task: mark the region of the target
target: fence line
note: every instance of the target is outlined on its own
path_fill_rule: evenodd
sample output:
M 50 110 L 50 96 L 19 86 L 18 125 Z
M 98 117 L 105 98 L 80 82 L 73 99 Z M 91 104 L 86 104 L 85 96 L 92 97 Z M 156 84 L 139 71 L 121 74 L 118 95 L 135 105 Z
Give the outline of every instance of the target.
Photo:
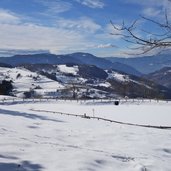
M 68 113 L 59 112 L 51 111 L 43 110 L 39 110 L 31 109 L 31 111 L 40 112 L 52 113 L 55 114 L 64 115 L 76 117 L 80 117 L 86 119 L 95 119 L 104 121 L 114 123 L 125 125 L 133 126 L 142 127 L 150 128 L 163 129 L 171 129 L 171 127 L 169 126 L 159 126 L 147 125 L 139 124 L 135 124 L 124 122 L 113 120 L 100 117 L 89 116 L 85 114 L 83 115 L 74 114 Z
M 121 103 L 135 103 L 148 102 L 152 103 L 150 102 L 156 102 L 156 103 L 160 102 L 164 102 L 168 103 L 171 99 L 157 100 L 159 99 L 123 99 L 125 98 L 121 99 L 68 99 L 52 98 L 26 98 L 28 99 L 24 98 L 19 99 L 13 98 L 9 99 L 3 98 L 5 99 L 0 99 L 0 104 L 14 104 L 18 103 L 35 102 L 41 102 L 52 101 L 56 101 L 73 102 L 78 102 L 76 103 L 80 102 L 80 103 L 84 102 L 88 103 L 86 102 L 90 102 L 97 103 L 95 102 L 110 103 L 115 103 L 113 102 L 117 101 Z

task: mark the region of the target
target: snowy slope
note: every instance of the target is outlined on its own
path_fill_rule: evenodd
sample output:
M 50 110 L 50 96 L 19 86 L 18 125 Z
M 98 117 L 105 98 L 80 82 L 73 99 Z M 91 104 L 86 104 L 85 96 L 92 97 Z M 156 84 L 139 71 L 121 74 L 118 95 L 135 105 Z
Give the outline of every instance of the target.
M 126 83 L 130 82 L 145 86 L 146 87 L 150 89 L 151 89 L 153 88 L 144 83 L 140 82 L 140 77 L 139 79 L 131 78 L 132 77 L 126 74 L 124 74 L 114 71 L 113 70 L 110 74 L 109 72 L 108 79 L 113 79 L 119 82 L 123 82 L 122 83 L 126 82 Z
M 95 120 L 61 115 L 57 115 L 50 113 L 30 111 L 33 109 L 44 109 L 64 112 L 66 111 L 83 114 L 84 110 L 91 115 L 93 107 L 95 110 L 95 115 L 99 115 L 106 114 L 106 116 L 112 111 L 116 111 L 117 114 L 109 117 L 116 119 L 117 115 L 120 119 L 126 116 L 125 111 L 132 119 L 132 114 L 135 115 L 137 111 L 136 105 L 139 107 L 139 115 L 144 122 L 148 121 L 149 123 L 153 124 L 153 120 L 149 121 L 149 118 L 155 116 L 149 111 L 153 111 L 158 118 L 158 123 L 160 123 L 160 115 L 162 115 L 161 111 L 158 111 L 159 107 L 167 114 L 170 113 L 170 102 L 167 104 L 163 103 L 146 103 L 138 105 L 123 104 L 119 106 L 99 104 L 100 105 L 88 104 L 77 104 L 76 102 L 72 103 L 53 102 L 42 103 L 16 104 L 10 106 L 2 105 L 0 107 L 0 115 L 1 119 L 0 128 L 0 170 L 5 171 L 89 171 L 143 171 L 147 170 L 154 171 L 170 171 L 171 155 L 171 134 L 170 130 L 163 130 L 130 126 L 111 123 Z M 169 115 L 164 115 L 165 120 L 170 125 L 170 119 Z M 143 112 L 149 112 L 147 118 L 147 113 L 142 115 Z M 97 109 L 101 107 L 101 111 Z
M 0 66 L 0 80 L 12 80 L 12 83 L 14 87 L 14 95 L 21 97 L 24 97 L 23 93 L 32 89 L 38 94 L 44 97 L 46 96 L 55 97 L 62 97 L 60 96 L 68 97 L 66 96 L 72 97 L 72 88 L 74 83 L 75 84 L 79 87 L 78 97 L 81 97 L 81 93 L 83 95 L 87 90 L 85 82 L 88 80 L 78 75 L 78 66 L 76 65 L 68 67 L 69 66 L 63 65 L 56 65 L 58 66 L 53 66 L 53 68 L 48 68 L 41 70 L 45 73 L 52 74 L 56 73 L 55 74 L 56 81 L 51 79 L 51 77 L 49 77 L 49 79 L 47 74 L 42 74 L 38 72 L 33 72 L 29 70 L 22 67 L 12 68 L 7 68 L 3 67 L 2 69 Z M 94 98 L 101 97 L 105 98 L 106 94 L 107 93 L 93 88 L 90 90 L 94 92 L 95 93 L 91 93 L 91 97 L 96 97 Z M 67 93 L 66 92 L 63 96 L 62 94 L 56 91 L 62 91 L 62 89 L 66 89 L 66 91 L 71 91 L 71 92 Z M 100 82 L 101 86 L 103 86 L 103 82 Z M 67 75 L 70 74 L 72 75 Z
M 77 75 L 78 71 L 78 66 L 68 67 L 65 65 L 58 65 L 58 68 L 60 72 L 65 73 L 69 73 L 75 75 Z
M 108 79 L 114 79 L 118 81 L 125 82 L 126 81 L 130 81 L 130 79 L 128 75 L 126 75 L 119 73 L 115 71 L 112 71 L 110 74 L 109 72 Z
M 131 98 L 143 97 L 146 98 L 171 98 L 171 91 L 166 88 L 144 79 L 138 77 L 125 74 L 110 70 L 110 71 L 105 70 L 98 68 L 94 66 L 80 65 L 69 64 L 65 65 L 55 65 L 39 64 L 37 65 L 24 65 L 23 67 L 13 68 L 4 68 L 0 67 L 0 80 L 11 80 L 14 87 L 13 94 L 20 97 L 32 97 L 37 98 L 43 97 L 74 98 L 108 98 L 123 97 L 127 96 Z M 24 92 L 27 92 L 33 89 L 35 93 L 31 95 L 23 95 Z M 74 90 L 76 95 L 74 96 L 73 94 Z
M 82 92 L 86 92 L 86 83 L 87 79 L 82 77 L 78 75 L 78 66 L 76 65 L 72 66 L 62 65 L 54 65 L 53 68 L 48 68 L 45 66 L 46 68 L 41 70 L 45 73 L 52 74 L 56 73 L 55 74 L 56 81 L 51 79 L 51 77 L 47 78 L 49 76 L 46 74 L 41 74 L 39 69 L 38 68 L 38 72 L 33 72 L 23 67 L 11 68 L 0 67 L 0 80 L 12 80 L 12 83 L 14 87 L 14 94 L 20 97 L 23 97 L 23 92 L 30 91 L 30 89 L 34 89 L 38 94 L 48 96 L 61 96 L 61 94 L 57 92 L 57 90 L 66 89 L 71 89 L 71 93 L 69 93 L 69 96 L 72 97 L 72 90 L 73 84 L 77 84 L 80 90 L 79 89 L 78 97 L 80 97 Z M 99 97 L 103 97 L 103 99 L 106 95 L 106 92 L 92 88 L 92 91 L 96 92 L 90 95 L 95 98 Z M 99 81 L 97 84 L 105 87 L 106 85 L 105 81 Z M 94 87 L 94 82 L 93 85 Z
M 27 90 L 33 89 L 38 86 L 39 86 L 43 89 L 38 91 L 42 91 L 57 91 L 55 90 L 63 87 L 63 85 L 58 82 L 52 80 L 47 78 L 47 77 L 40 75 L 34 72 L 32 72 L 24 68 L 1 68 L 0 66 L 0 78 L 1 80 L 5 79 L 8 80 L 12 80 L 13 82 L 14 89 L 19 93 L 20 92 L 29 91 Z

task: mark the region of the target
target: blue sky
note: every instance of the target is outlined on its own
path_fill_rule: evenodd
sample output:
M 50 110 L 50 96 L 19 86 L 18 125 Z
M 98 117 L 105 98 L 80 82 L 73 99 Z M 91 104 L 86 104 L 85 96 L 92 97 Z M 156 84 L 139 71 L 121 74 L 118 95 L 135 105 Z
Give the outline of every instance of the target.
M 171 7 L 170 9 L 168 0 L 0 0 L 0 52 L 1 56 L 7 54 L 24 53 L 28 52 L 30 53 L 49 52 L 57 54 L 63 54 L 77 52 L 87 52 L 99 56 L 125 56 L 124 53 L 128 45 L 122 41 L 120 36 L 111 36 L 110 33 L 114 31 L 110 22 L 111 20 L 118 25 L 124 21 L 128 24 L 138 18 L 142 15 L 152 18 L 162 19 L 162 13 L 167 7 L 170 15 Z M 144 21 L 140 21 L 139 25 L 141 28 L 149 30 L 154 29 Z

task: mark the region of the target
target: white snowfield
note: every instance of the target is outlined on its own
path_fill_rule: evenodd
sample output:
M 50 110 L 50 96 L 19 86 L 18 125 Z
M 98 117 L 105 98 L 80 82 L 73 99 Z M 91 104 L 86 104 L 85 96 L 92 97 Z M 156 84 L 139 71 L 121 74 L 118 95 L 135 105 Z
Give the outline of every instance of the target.
M 57 87 L 58 89 L 64 87 L 60 83 L 47 78 L 47 77 L 40 75 L 34 72 L 32 72 L 24 68 L 5 68 L 0 67 L 0 79 L 3 80 L 3 79 L 8 80 L 12 80 L 13 82 L 14 90 L 15 88 L 18 92 L 27 91 L 31 89 L 29 88 L 34 88 L 37 86 L 41 86 L 42 90 L 47 91 L 56 91 Z
M 128 82 L 132 80 L 129 78 L 129 76 L 118 73 L 119 72 L 112 71 L 112 73 L 110 73 L 108 77 L 114 79 L 115 79 L 121 82 L 127 81 Z
M 78 71 L 78 66 L 68 67 L 65 65 L 58 65 L 58 68 L 60 72 L 65 73 L 76 75 L 77 75 L 77 74 L 79 70 Z
M 12 68 L 10 68 L 0 67 L 0 80 L 11 80 L 14 88 L 13 92 L 16 96 L 21 98 L 25 96 L 23 93 L 32 90 L 34 90 L 38 96 L 56 96 L 57 94 L 57 90 L 68 88 L 68 86 L 73 86 L 73 83 L 84 85 L 87 80 L 87 79 L 83 78 L 80 76 L 78 74 L 79 69 L 77 65 L 73 66 L 59 65 L 58 64 L 56 72 L 56 76 L 58 81 L 55 81 L 37 73 L 36 72 L 32 72 L 22 67 Z M 104 98 L 102 97 L 106 96 L 104 92 L 98 90 L 98 89 L 94 90 L 95 92 L 93 97 L 95 96 L 99 98 Z M 98 83 L 93 85 L 97 86 L 110 87 L 110 83 L 106 82 L 100 82 Z M 70 74 L 75 76 L 75 77 L 67 75 L 68 74 Z M 48 73 L 51 74 L 51 72 Z M 80 91 L 81 93 L 81 88 Z M 103 94 L 100 93 L 102 92 Z
M 88 119 L 77 117 L 45 112 L 39 112 L 34 110 L 44 110 L 58 112 L 71 113 L 75 114 L 109 118 L 113 120 L 139 124 L 171 126 L 171 102 L 154 101 L 138 102 L 122 102 L 118 107 L 112 103 L 102 102 L 95 102 L 91 101 L 87 102 L 82 101 L 68 102 L 51 100 L 42 102 L 23 102 L 18 99 L 18 103 L 1 103 L 0 108 L 0 171 L 171 171 L 171 130 L 148 128 L 124 125 L 120 124 L 112 123 L 95 119 Z

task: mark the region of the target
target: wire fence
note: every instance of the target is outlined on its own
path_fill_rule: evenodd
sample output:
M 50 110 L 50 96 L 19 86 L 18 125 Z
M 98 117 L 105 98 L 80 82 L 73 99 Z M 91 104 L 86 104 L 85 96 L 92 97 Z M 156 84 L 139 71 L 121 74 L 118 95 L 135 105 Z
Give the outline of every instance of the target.
M 99 117 L 89 116 L 85 114 L 83 115 L 75 114 L 67 113 L 52 111 L 43 110 L 39 110 L 31 109 L 31 111 L 38 112 L 52 113 L 53 114 L 63 115 L 75 117 L 78 117 L 86 119 L 94 119 L 100 121 L 100 120 L 103 121 L 113 123 L 119 124 L 132 126 L 143 127 L 149 128 L 162 129 L 166 129 L 168 130 L 169 129 L 170 131 L 171 127 L 167 126 L 160 126 L 150 125 L 136 124 L 124 122 L 114 120 L 108 119 L 101 117 Z
M 0 98 L 0 104 L 2 105 L 9 104 L 24 103 L 28 103 L 45 102 L 56 102 L 54 101 L 67 102 L 84 103 L 94 103 L 94 104 L 98 103 L 109 104 L 113 104 L 117 105 L 126 103 L 129 104 L 129 103 L 132 104 L 151 103 L 160 103 L 158 102 L 166 103 L 171 102 L 171 99 L 166 99 L 162 100 L 156 99 L 145 99 L 141 98 L 133 99 L 124 99 L 126 98 L 118 99 L 112 99 L 114 98 L 106 99 L 69 99 L 53 98 L 49 97 L 45 98 L 15 98 L 10 97 L 12 98 Z
M 48 103 L 55 102 L 59 101 L 57 102 L 65 103 L 70 102 L 68 103 L 92 104 L 96 105 L 97 104 L 111 104 L 116 105 L 125 104 L 138 104 L 138 105 L 146 103 L 148 104 L 151 103 L 159 103 L 159 102 L 163 104 L 167 103 L 171 102 L 171 100 L 167 100 L 149 99 L 75 99 L 67 99 L 49 98 L 41 98 L 37 99 L 33 98 L 26 98 L 28 99 L 22 98 L 1 98 L 0 101 L 0 105 L 9 105 L 27 103 L 31 103 L 50 102 Z M 32 111 L 39 112 L 43 112 L 57 114 L 71 116 L 76 117 L 80 117 L 86 119 L 91 119 L 100 120 L 108 122 L 126 125 L 144 127 L 150 128 L 165 129 L 171 129 L 171 127 L 167 126 L 159 126 L 145 125 L 135 124 L 123 122 L 118 121 L 104 118 L 101 117 L 89 116 L 85 114 L 83 115 L 68 113 L 59 112 L 55 111 L 39 110 L 33 110 L 32 108 Z

